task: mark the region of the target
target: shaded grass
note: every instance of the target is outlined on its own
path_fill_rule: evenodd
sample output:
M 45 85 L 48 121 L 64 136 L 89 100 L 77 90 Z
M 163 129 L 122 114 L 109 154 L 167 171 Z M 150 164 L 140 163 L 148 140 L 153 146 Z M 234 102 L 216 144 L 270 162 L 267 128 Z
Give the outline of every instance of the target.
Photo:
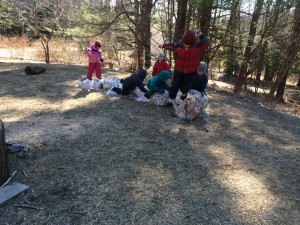
M 10 224 L 298 224 L 300 220 L 299 213 L 300 174 L 299 137 L 299 118 L 263 106 L 252 100 L 227 93 L 219 90 L 208 89 L 210 118 L 199 118 L 192 122 L 186 122 L 174 117 L 172 108 L 157 107 L 139 102 L 127 97 L 114 97 L 95 92 L 82 91 L 75 87 L 79 76 L 85 73 L 86 68 L 79 66 L 49 65 L 46 74 L 35 76 L 25 76 L 20 74 L 24 65 L 6 65 L 5 71 L 0 73 L 0 78 L 5 84 L 1 89 L 1 104 L 0 113 L 6 129 L 6 139 L 27 145 L 31 150 L 27 158 L 20 159 L 10 154 L 10 169 L 19 171 L 13 180 L 30 185 L 30 191 L 0 208 L 1 221 Z M 26 199 L 41 210 L 16 209 L 13 203 L 24 203 Z M 122 77 L 129 75 L 115 71 L 106 71 L 104 77 L 111 75 Z M 26 170 L 27 178 L 21 171 Z

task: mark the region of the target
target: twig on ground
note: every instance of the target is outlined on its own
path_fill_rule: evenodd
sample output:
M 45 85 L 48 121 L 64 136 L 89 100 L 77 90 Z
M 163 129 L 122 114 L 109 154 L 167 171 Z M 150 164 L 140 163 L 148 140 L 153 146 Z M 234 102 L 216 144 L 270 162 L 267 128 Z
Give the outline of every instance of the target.
M 14 206 L 21 208 L 27 208 L 39 210 L 39 208 L 34 206 L 24 204 L 22 205 L 18 204 L 14 204 Z
M 29 205 L 33 204 L 27 200 L 26 197 L 24 197 L 24 201 Z
M 25 170 L 23 168 L 23 173 L 26 178 L 28 177 L 28 176 Z
M 12 173 L 11 177 L 9 177 L 5 183 L 1 186 L 0 185 L 0 189 L 6 186 L 7 184 L 8 186 L 8 184 L 13 177 L 14 177 L 17 172 L 17 170 L 16 170 Z

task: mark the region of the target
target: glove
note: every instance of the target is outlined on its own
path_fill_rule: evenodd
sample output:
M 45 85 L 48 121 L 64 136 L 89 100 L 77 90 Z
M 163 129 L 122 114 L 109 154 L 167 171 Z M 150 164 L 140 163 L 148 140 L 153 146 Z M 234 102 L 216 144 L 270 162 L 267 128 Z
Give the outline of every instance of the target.
M 151 96 L 149 94 L 145 93 L 144 95 L 148 100 Z
M 196 36 L 199 37 L 202 35 L 201 29 L 197 30 L 199 31 L 195 31 Z

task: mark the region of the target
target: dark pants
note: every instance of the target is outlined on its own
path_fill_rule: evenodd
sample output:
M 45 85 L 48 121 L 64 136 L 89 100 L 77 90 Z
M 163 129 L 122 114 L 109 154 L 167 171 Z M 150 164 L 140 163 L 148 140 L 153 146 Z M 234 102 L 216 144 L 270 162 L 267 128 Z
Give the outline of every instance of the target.
M 117 94 L 122 95 L 129 95 L 130 93 L 130 91 L 122 89 L 117 87 L 113 87 L 112 90 L 116 92 Z
M 169 90 L 169 96 L 171 99 L 175 99 L 179 90 L 183 93 L 181 94 L 187 94 L 187 93 L 189 90 L 190 84 L 194 74 L 196 73 L 196 71 L 191 73 L 186 74 L 179 72 L 175 70 L 174 73 L 173 78 L 170 89 Z

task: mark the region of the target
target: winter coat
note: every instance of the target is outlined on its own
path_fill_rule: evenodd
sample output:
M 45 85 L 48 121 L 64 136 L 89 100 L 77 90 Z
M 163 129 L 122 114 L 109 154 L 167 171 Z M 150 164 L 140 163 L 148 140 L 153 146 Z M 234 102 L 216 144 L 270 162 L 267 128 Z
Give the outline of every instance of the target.
M 208 76 L 206 72 L 201 75 L 203 76 L 199 76 L 196 72 L 194 75 L 191 82 L 190 89 L 193 89 L 198 91 L 205 95 L 206 95 L 206 89 L 208 81 Z
M 196 71 L 200 64 L 200 60 L 199 59 L 203 51 L 209 47 L 210 43 L 209 39 L 204 35 L 202 34 L 199 38 L 199 40 L 193 46 L 188 49 L 185 49 L 182 42 L 178 43 L 171 43 L 162 45 L 162 47 L 168 50 L 170 50 L 174 52 L 176 56 L 175 65 L 174 69 L 181 73 L 188 74 Z
M 122 93 L 123 95 L 127 95 L 133 90 L 137 87 L 143 92 L 146 93 L 147 91 L 147 90 L 144 86 L 143 82 L 147 74 L 147 71 L 145 70 L 140 70 L 139 72 L 135 73 L 128 77 L 123 80 L 123 84 Z
M 160 93 L 164 93 L 166 89 L 169 89 L 169 87 L 167 83 L 166 84 L 166 80 L 170 79 L 170 72 L 166 70 L 164 70 L 157 75 L 148 80 L 147 86 L 149 90 L 148 89 L 147 95 L 151 96 L 152 95 L 157 92 Z
M 159 62 L 159 60 L 157 60 L 154 65 L 153 68 L 152 72 L 152 76 L 156 76 L 158 74 L 162 71 L 165 70 L 170 71 L 170 68 L 168 62 L 167 63 L 164 59 L 162 62 Z
M 95 45 L 96 44 L 91 44 L 89 48 L 87 49 L 88 61 L 91 63 L 95 63 L 101 61 L 101 62 L 103 61 L 102 56 L 102 55 L 101 51 L 96 48 Z

